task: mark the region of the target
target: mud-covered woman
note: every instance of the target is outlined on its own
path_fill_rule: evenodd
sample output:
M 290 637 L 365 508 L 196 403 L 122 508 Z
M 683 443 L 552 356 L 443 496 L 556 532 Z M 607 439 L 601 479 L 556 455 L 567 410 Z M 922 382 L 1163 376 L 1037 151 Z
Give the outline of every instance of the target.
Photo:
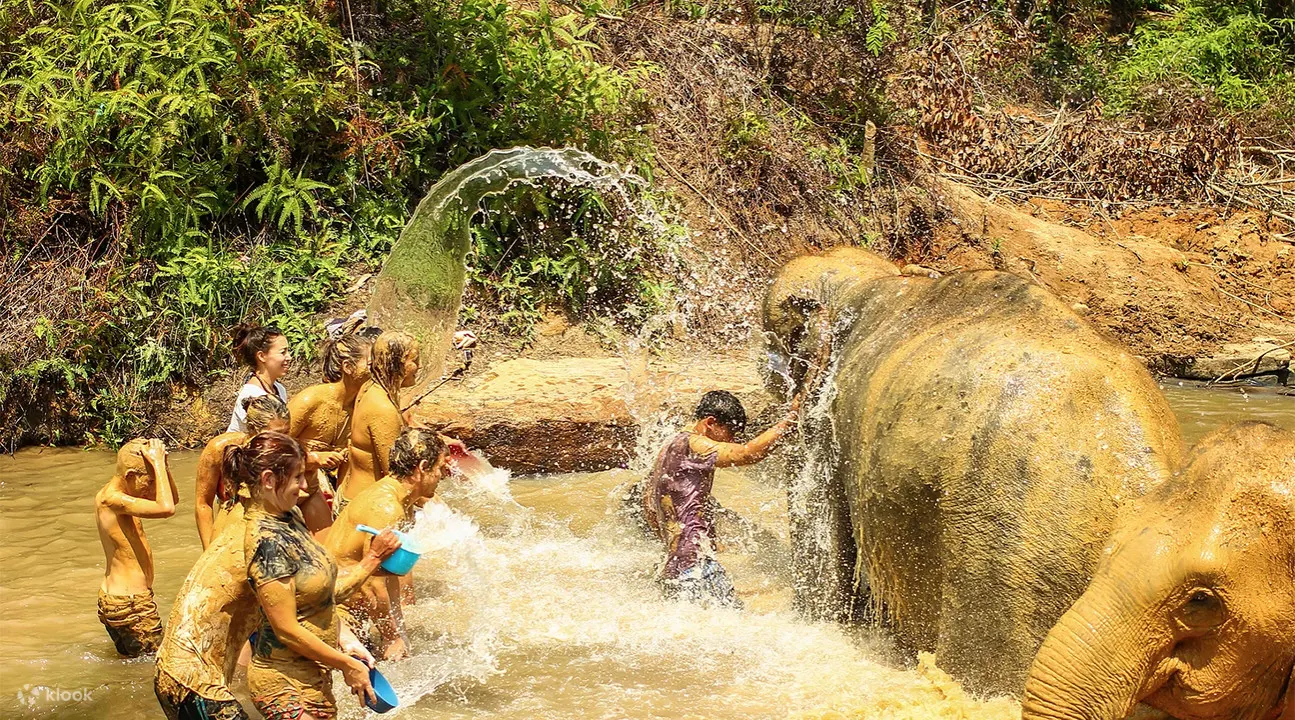
M 289 407 L 276 395 L 262 394 L 247 397 L 242 400 L 245 431 L 233 431 L 222 433 L 208 442 L 198 459 L 195 483 L 195 518 L 202 546 L 205 550 L 225 523 L 230 512 L 242 514 L 242 507 L 235 492 L 233 482 L 223 473 L 223 462 L 226 449 L 244 443 L 248 438 L 266 430 L 285 432 L 289 429 Z
M 247 717 L 229 687 L 242 648 L 262 616 L 257 611 L 257 597 L 248 581 L 246 514 L 242 510 L 231 514 L 190 571 L 177 594 L 157 658 L 155 693 L 168 719 L 209 718 L 216 720 L 233 720 Z M 243 444 L 228 445 L 223 454 L 224 471 L 240 509 L 250 505 L 260 486 L 277 487 L 300 473 L 303 465 L 299 446 L 287 436 L 276 432 L 262 432 Z M 394 533 L 384 533 L 373 541 L 363 561 L 337 579 L 334 596 L 339 602 L 360 587 L 398 545 Z M 347 655 L 357 655 L 371 662 L 371 657 L 348 628 L 339 628 L 338 645 Z
M 330 525 L 333 517 L 332 507 L 315 490 L 325 482 L 332 483 L 319 475 L 334 473 L 340 477 L 350 437 L 353 413 L 357 395 L 370 376 L 369 368 L 373 339 L 345 330 L 340 336 L 327 340 L 322 349 L 324 382 L 304 389 L 289 402 L 292 420 L 289 434 L 299 441 L 307 451 L 308 465 L 319 470 L 314 475 L 308 472 L 309 492 L 321 499 L 305 504 L 302 509 L 312 530 L 320 524 Z
M 416 340 L 409 333 L 388 331 L 380 335 L 374 343 L 370 364 L 370 381 L 361 388 L 355 401 L 348 448 L 348 462 L 334 505 L 335 511 L 340 512 L 347 502 L 389 473 L 389 452 L 405 423 L 401 411 L 399 396 L 401 388 L 413 386 L 420 366 L 420 348 Z
M 235 400 L 227 432 L 248 432 L 243 402 L 248 398 L 263 395 L 275 395 L 286 404 L 288 400 L 287 390 L 279 381 L 286 373 L 292 361 L 286 338 L 277 328 L 245 325 L 239 327 L 233 338 L 234 352 L 237 358 L 251 370 Z
M 359 658 L 341 650 L 343 620 L 334 604 L 351 593 L 368 577 L 364 572 L 351 572 L 339 579 L 336 562 L 311 534 L 297 506 L 305 485 L 305 455 L 299 444 L 289 436 L 277 433 L 262 433 L 245 449 L 231 449 L 229 468 L 248 481 L 252 489 L 245 521 L 246 580 L 253 590 L 263 618 L 255 634 L 247 681 L 254 706 L 268 718 L 334 718 L 336 713 L 331 670 L 339 670 L 351 691 L 364 703 L 374 698 L 367 671 L 373 659 L 366 653 Z M 250 457 L 253 451 L 271 455 L 279 472 L 263 471 L 257 476 Z M 390 555 L 399 544 L 388 534 L 378 560 Z

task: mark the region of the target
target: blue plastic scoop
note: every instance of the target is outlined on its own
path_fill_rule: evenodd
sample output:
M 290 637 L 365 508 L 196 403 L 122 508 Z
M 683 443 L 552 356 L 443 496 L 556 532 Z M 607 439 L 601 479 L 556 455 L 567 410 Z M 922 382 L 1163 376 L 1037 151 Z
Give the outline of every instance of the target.
M 381 563 L 381 568 L 395 575 L 406 575 L 412 568 L 422 555 L 416 544 L 408 534 L 400 531 L 394 531 L 402 546 Z M 379 535 L 382 531 L 367 525 L 360 524 L 355 527 L 358 531 L 374 535 Z
M 370 681 L 376 697 L 375 701 L 366 705 L 377 713 L 385 713 L 399 706 L 398 698 L 393 688 L 383 675 L 375 668 L 371 668 L 369 673 Z

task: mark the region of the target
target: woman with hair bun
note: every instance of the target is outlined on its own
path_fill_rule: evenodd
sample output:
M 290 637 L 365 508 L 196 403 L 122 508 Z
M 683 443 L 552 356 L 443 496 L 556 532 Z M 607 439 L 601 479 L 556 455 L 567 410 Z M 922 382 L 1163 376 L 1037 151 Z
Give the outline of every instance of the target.
M 367 674 L 372 657 L 365 652 L 362 660 L 340 651 L 342 621 L 335 603 L 349 596 L 376 568 L 379 561 L 392 553 L 400 545 L 389 531 L 374 541 L 382 540 L 382 550 L 373 554 L 367 569 L 340 577 L 335 560 L 310 533 L 297 506 L 305 485 L 305 456 L 299 444 L 289 436 L 277 433 L 263 433 L 254 438 L 243 453 L 239 447 L 227 451 L 226 468 L 252 487 L 247 511 L 244 550 L 247 561 L 247 579 L 263 612 L 248 671 L 248 686 L 255 706 L 266 718 L 334 718 L 337 710 L 332 691 L 332 669 L 340 670 L 347 685 L 363 704 L 375 697 Z M 252 462 L 251 454 L 266 455 L 257 445 L 267 445 L 275 467 L 265 468 Z
M 277 328 L 243 325 L 236 330 L 234 337 L 234 352 L 241 362 L 252 369 L 236 399 L 227 432 L 248 432 L 243 402 L 248 398 L 263 395 L 275 395 L 284 403 L 288 402 L 288 391 L 279 381 L 286 373 L 292 361 L 286 338 Z
M 307 474 L 311 492 L 328 481 L 326 477 L 328 471 L 339 470 L 345 460 L 356 396 L 370 377 L 369 364 L 373 341 L 365 336 L 344 330 L 340 336 L 327 340 L 322 351 L 325 382 L 308 387 L 293 397 L 289 404 L 292 420 L 289 433 L 308 450 L 308 463 L 318 471 Z M 327 502 L 317 505 L 313 503 L 302 508 L 313 528 L 320 522 L 312 516 L 322 513 L 323 525 L 331 524 L 333 515 Z
M 250 564 L 258 562 L 258 576 L 264 578 L 267 557 L 284 573 L 272 581 L 294 594 L 279 597 L 296 624 L 289 628 L 282 613 L 275 613 L 270 630 L 262 629 L 259 639 L 272 646 L 268 651 L 259 643 L 249 671 L 249 681 L 257 707 L 269 717 L 302 717 L 309 706 L 315 718 L 333 717 L 322 710 L 332 707 L 331 690 L 324 679 L 330 671 L 314 662 L 322 658 L 329 667 L 344 668 L 348 684 L 361 693 L 372 658 L 332 609 L 332 603 L 344 600 L 367 580 L 400 544 L 392 532 L 384 532 L 372 542 L 362 562 L 337 575 L 331 560 L 305 531 L 296 503 L 305 462 L 299 443 L 283 433 L 268 431 L 222 449 L 222 472 L 242 512 L 233 512 L 196 562 L 178 592 L 157 657 L 155 693 L 167 718 L 211 718 L 215 720 L 244 720 L 248 717 L 229 688 L 240 652 L 262 615 L 257 612 L 259 589 L 249 583 Z M 309 564 L 308 576 L 336 578 L 327 588 L 296 586 L 297 568 Z M 294 532 L 278 544 L 262 542 L 266 525 L 292 527 Z M 302 631 L 313 633 L 316 640 L 305 642 L 319 652 L 313 656 L 289 653 Z M 299 600 L 297 590 L 311 590 L 314 613 L 295 615 L 308 604 Z M 286 670 L 292 670 L 291 679 L 280 676 Z M 270 715 L 275 708 L 288 714 Z

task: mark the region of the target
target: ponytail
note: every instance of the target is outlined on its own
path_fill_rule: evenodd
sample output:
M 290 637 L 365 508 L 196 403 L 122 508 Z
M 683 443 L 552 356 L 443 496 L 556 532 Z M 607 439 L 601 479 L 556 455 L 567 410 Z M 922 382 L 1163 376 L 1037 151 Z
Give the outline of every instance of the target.
M 223 475 L 231 482 L 232 495 L 236 495 L 241 488 L 246 487 L 253 496 L 259 492 L 259 478 L 265 470 L 270 470 L 276 476 L 276 486 L 298 469 L 305 461 L 304 451 L 296 440 L 283 433 L 267 431 L 255 435 L 243 445 L 235 445 L 225 448 L 222 460 Z

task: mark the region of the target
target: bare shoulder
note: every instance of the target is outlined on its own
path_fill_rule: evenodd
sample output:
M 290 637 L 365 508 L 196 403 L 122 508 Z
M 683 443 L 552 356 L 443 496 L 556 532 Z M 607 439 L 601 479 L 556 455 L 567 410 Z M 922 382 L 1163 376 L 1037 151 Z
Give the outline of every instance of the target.
M 110 481 L 102 487 L 97 493 L 95 497 L 95 506 L 97 511 L 107 511 L 115 515 L 125 511 L 126 505 L 127 495 L 119 489 Z
M 246 439 L 246 433 L 240 432 L 227 432 L 216 436 L 210 440 L 204 448 L 203 455 L 219 453 L 223 453 L 224 448 L 240 443 Z
M 294 417 L 299 413 L 307 413 L 330 400 L 330 388 L 328 384 L 317 384 L 307 387 L 296 394 L 287 402 L 291 413 Z

